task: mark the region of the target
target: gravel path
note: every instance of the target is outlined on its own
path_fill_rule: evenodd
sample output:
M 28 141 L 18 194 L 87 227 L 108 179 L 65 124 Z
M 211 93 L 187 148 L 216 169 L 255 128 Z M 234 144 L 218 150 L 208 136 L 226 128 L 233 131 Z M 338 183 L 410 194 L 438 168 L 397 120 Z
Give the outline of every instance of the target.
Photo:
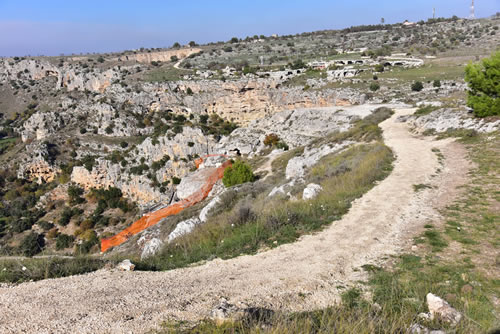
M 396 122 L 396 116 L 412 113 L 414 109 L 398 109 L 396 115 L 381 124 L 386 142 L 396 153 L 397 159 L 393 173 L 354 203 L 348 214 L 321 232 L 302 237 L 299 241 L 251 256 L 244 256 L 224 261 L 218 259 L 196 267 L 163 272 L 122 272 L 103 270 L 85 275 L 22 284 L 11 288 L 0 288 L 0 333 L 140 333 L 156 327 L 165 319 L 196 320 L 207 316 L 212 308 L 224 297 L 231 303 L 285 310 L 302 310 L 326 306 L 338 299 L 339 285 L 347 285 L 365 277 L 359 267 L 368 263 L 379 264 L 386 256 L 410 248 L 412 236 L 419 232 L 428 219 L 438 217 L 435 206 L 450 200 L 456 186 L 465 180 L 464 151 L 461 146 L 449 140 L 436 142 L 429 138 L 415 137 L 408 132 L 406 124 Z M 444 166 L 440 166 L 435 153 L 430 150 L 435 147 L 440 148 L 446 158 Z M 436 187 L 415 193 L 413 184 L 430 184 Z M 438 177 L 434 176 L 438 168 L 442 170 Z

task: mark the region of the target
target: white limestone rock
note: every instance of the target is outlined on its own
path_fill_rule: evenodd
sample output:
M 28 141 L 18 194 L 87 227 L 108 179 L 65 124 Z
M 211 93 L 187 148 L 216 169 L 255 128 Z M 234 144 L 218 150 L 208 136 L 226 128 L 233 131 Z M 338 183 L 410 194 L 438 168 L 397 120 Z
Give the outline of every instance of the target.
M 203 223 L 207 221 L 210 211 L 217 206 L 217 204 L 221 201 L 220 196 L 217 196 L 211 200 L 201 211 L 199 215 L 199 220 Z
M 402 121 L 405 121 L 418 131 L 423 132 L 427 130 L 433 130 L 437 132 L 444 132 L 450 129 L 459 129 L 474 130 L 483 133 L 489 133 L 500 129 L 500 120 L 492 121 L 486 121 L 483 119 L 478 119 L 473 117 L 464 110 L 446 109 L 440 109 L 429 114 L 418 117 L 412 116 L 401 118 Z
M 133 271 L 135 268 L 135 266 L 130 260 L 126 259 L 119 263 L 116 268 L 119 270 L 126 271 Z
M 192 232 L 195 227 L 201 223 L 201 221 L 197 218 L 192 218 L 187 220 L 186 220 L 179 223 L 177 225 L 173 231 L 168 235 L 168 241 L 169 243 L 176 239 L 177 238 Z
M 313 199 L 319 195 L 319 194 L 323 189 L 320 185 L 312 183 L 307 185 L 303 192 L 303 200 L 308 200 Z
M 437 317 L 449 323 L 454 326 L 458 324 L 462 318 L 462 314 L 452 307 L 443 299 L 429 292 L 426 297 L 427 305 L 431 316 L 431 320 Z
M 163 245 L 163 242 L 158 238 L 152 238 L 152 239 L 144 243 L 143 250 L 141 254 L 141 260 L 153 256 L 159 251 L 160 251 Z

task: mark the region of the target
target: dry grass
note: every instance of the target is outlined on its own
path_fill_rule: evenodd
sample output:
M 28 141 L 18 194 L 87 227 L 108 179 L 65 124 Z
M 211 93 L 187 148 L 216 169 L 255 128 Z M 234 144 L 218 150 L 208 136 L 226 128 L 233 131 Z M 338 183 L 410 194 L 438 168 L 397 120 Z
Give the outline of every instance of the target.
M 500 326 L 499 313 L 500 288 L 498 250 L 500 246 L 498 232 L 500 217 L 500 150 L 500 133 L 465 137 L 461 140 L 467 145 L 471 160 L 477 165 L 470 175 L 471 179 L 463 194 L 456 202 L 445 209 L 442 213 L 446 220 L 446 224 L 427 224 L 425 233 L 416 241 L 428 245 L 420 255 L 403 255 L 394 259 L 387 269 L 364 265 L 364 270 L 370 272 L 370 280 L 364 284 L 369 292 L 365 298 L 359 290 L 351 289 L 343 294 L 341 304 L 317 311 L 289 314 L 275 312 L 247 313 L 243 319 L 218 325 L 208 320 L 195 325 L 176 323 L 165 323 L 161 333 L 407 333 L 412 324 L 418 323 L 430 329 L 441 330 L 451 333 L 497 333 Z M 454 307 L 464 314 L 464 318 L 455 328 L 438 320 L 424 321 L 416 316 L 421 312 L 428 312 L 424 298 L 429 291 L 444 298 Z M 311 172 L 313 178 L 328 172 L 324 165 L 318 165 Z M 332 162 L 336 157 L 328 157 L 323 160 Z M 267 315 L 257 317 L 251 314 Z

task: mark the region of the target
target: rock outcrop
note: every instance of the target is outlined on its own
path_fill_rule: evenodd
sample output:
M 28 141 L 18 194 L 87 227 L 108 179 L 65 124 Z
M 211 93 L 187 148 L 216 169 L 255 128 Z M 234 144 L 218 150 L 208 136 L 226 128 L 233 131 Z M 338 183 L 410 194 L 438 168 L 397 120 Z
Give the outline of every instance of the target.
M 232 132 L 230 136 L 223 138 L 217 146 L 216 151 L 220 153 L 230 153 L 230 151 L 236 149 L 242 154 L 259 153 L 265 148 L 264 141 L 266 135 L 274 133 L 292 149 L 301 146 L 307 145 L 315 139 L 324 137 L 326 135 L 335 131 L 343 132 L 349 129 L 353 121 L 367 116 L 380 106 L 394 107 L 397 105 L 386 104 L 384 105 L 367 105 L 340 107 L 332 107 L 288 110 L 276 113 L 260 119 L 252 121 L 248 126 L 239 128 Z
M 29 153 L 17 171 L 18 178 L 26 179 L 40 183 L 53 181 L 60 171 L 60 168 L 54 164 L 52 154 L 48 143 L 34 142 L 26 146 L 27 153 L 28 151 Z
M 159 137 L 155 143 L 149 138 L 135 148 L 135 160 L 144 160 L 143 164 L 150 166 L 154 163 L 168 157 L 164 165 L 153 173 L 160 183 L 171 180 L 173 176 L 182 178 L 194 167 L 194 163 L 188 159 L 204 155 L 207 151 L 211 152 L 214 142 L 212 137 L 203 135 L 200 129 L 185 127 L 182 133 L 178 134 L 172 138 L 165 136 Z M 147 176 L 142 174 L 138 175 L 133 173 L 128 169 L 103 158 L 98 158 L 94 167 L 90 171 L 82 166 L 74 167 L 71 177 L 72 181 L 87 189 L 92 188 L 104 188 L 113 186 L 121 189 L 125 196 L 143 205 L 150 203 L 169 202 L 174 190 L 171 185 L 171 189 L 163 194 L 160 189 L 152 186 L 151 181 Z M 186 181 L 182 180 L 185 185 Z
M 311 183 L 310 185 L 309 183 L 303 191 L 303 194 L 302 199 L 304 200 L 308 200 L 316 198 L 323 189 L 320 185 Z
M 116 268 L 119 270 L 124 271 L 133 271 L 135 268 L 135 266 L 130 260 L 126 259 L 119 263 Z
M 70 91 L 75 90 L 87 90 L 95 92 L 102 92 L 120 77 L 120 72 L 115 69 L 111 69 L 103 71 L 99 69 L 88 70 L 71 64 L 65 64 L 58 66 L 53 65 L 47 61 L 41 60 L 27 59 L 13 62 L 5 60 L 1 63 L 0 70 L 0 79 L 9 80 L 25 79 L 26 80 L 40 80 L 49 77 L 53 77 L 57 78 L 57 82 L 54 88 L 57 89 L 65 88 Z
M 188 234 L 192 232 L 196 226 L 200 224 L 200 220 L 197 218 L 192 218 L 181 222 L 177 224 L 174 230 L 169 234 L 167 239 L 169 243 L 178 238 L 184 235 Z
M 452 326 L 456 326 L 462 318 L 462 314 L 449 305 L 446 301 L 439 297 L 429 292 L 426 297 L 427 305 L 429 310 L 430 320 L 432 320 L 437 317 L 443 321 L 450 323 Z
M 148 52 L 144 52 L 129 54 L 122 55 L 113 59 L 117 61 L 135 61 L 141 63 L 150 63 L 154 61 L 159 62 L 171 62 L 172 57 L 176 56 L 179 60 L 187 57 L 192 54 L 202 51 L 200 48 L 183 48 L 181 49 L 170 50 L 164 51 Z
M 473 118 L 467 111 L 452 109 L 440 109 L 429 113 L 431 114 L 420 116 L 413 116 L 401 118 L 402 120 L 407 122 L 419 132 L 423 132 L 427 130 L 432 130 L 438 132 L 444 132 L 451 129 L 459 129 L 474 130 L 483 133 L 489 133 L 500 129 L 500 120 L 492 121 L 487 121 L 483 119 Z

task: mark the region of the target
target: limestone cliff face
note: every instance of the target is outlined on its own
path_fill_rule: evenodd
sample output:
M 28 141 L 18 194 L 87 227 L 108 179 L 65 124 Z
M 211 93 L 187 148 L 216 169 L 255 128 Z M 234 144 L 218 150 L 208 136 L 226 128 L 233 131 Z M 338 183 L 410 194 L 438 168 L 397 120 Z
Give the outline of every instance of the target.
M 30 139 L 43 140 L 47 138 L 50 134 L 55 132 L 59 127 L 60 121 L 62 118 L 53 112 L 36 112 L 23 124 L 23 128 L 21 131 L 21 136 L 23 143 Z
M 96 166 L 90 171 L 80 166 L 74 168 L 71 177 L 71 181 L 77 183 L 85 189 L 115 187 L 120 188 L 125 196 L 141 204 L 154 201 L 168 201 L 170 193 L 164 194 L 150 186 L 151 181 L 145 176 L 132 175 L 121 171 L 120 165 L 111 163 L 111 162 L 103 159 L 99 159 Z
M 306 108 L 336 106 L 344 106 L 364 103 L 364 95 L 350 89 L 338 89 L 334 90 L 328 89 L 320 91 L 305 91 L 301 88 L 295 87 L 285 87 L 281 86 L 283 80 L 270 78 L 263 79 L 257 78 L 223 82 L 215 80 L 187 81 L 180 81 L 173 84 L 146 84 L 142 86 L 143 92 L 130 95 L 118 92 L 121 88 L 114 85 L 110 88 L 109 93 L 114 92 L 117 100 L 122 101 L 128 101 L 131 105 L 151 111 L 170 110 L 177 112 L 191 112 L 199 114 L 208 113 L 215 113 L 242 126 L 248 125 L 251 121 L 265 117 L 284 110 L 291 110 L 299 108 Z M 186 95 L 188 88 L 193 91 L 193 95 Z
M 111 85 L 113 81 L 119 78 L 119 74 L 116 70 L 112 69 L 103 72 L 95 71 L 84 73 L 72 69 L 68 69 L 59 73 L 58 78 L 57 87 L 60 88 L 66 87 L 70 91 L 77 89 L 80 90 L 87 90 L 95 92 L 102 92 Z
M 84 69 L 76 65 L 66 64 L 59 67 L 53 65 L 47 61 L 39 60 L 26 59 L 19 61 L 10 61 L 6 60 L 0 61 L 0 81 L 7 80 L 39 80 L 48 77 L 53 77 L 57 78 L 56 89 L 65 88 L 70 91 L 77 89 L 80 90 L 87 90 L 95 92 L 103 92 L 106 88 L 110 86 L 112 82 L 120 77 L 120 72 L 115 68 L 104 71 L 97 69 Z M 124 66 L 122 69 L 126 69 Z
M 372 112 L 378 106 L 362 105 L 361 106 L 343 107 L 312 108 L 287 110 L 253 121 L 246 127 L 242 127 L 235 130 L 228 136 L 221 139 L 216 148 L 217 153 L 227 154 L 236 149 L 243 154 L 252 154 L 257 153 L 265 149 L 264 140 L 266 135 L 273 133 L 277 135 L 291 148 L 302 146 L 317 138 L 321 138 L 330 133 L 337 131 L 345 131 L 349 129 L 353 121 L 366 116 Z
M 150 167 L 149 170 L 160 183 L 171 180 L 173 176 L 181 178 L 194 168 L 193 160 L 195 156 L 202 156 L 208 153 L 212 153 L 215 145 L 215 141 L 212 136 L 204 136 L 200 129 L 185 127 L 183 133 L 177 135 L 170 139 L 166 136 L 158 138 L 155 144 L 149 137 L 132 152 L 135 160 L 139 161 L 144 157 L 144 164 L 151 166 L 152 162 L 159 161 L 167 155 L 171 158 L 159 169 L 155 172 Z M 142 175 L 131 174 L 129 170 L 100 157 L 93 169 L 89 171 L 83 167 L 75 167 L 71 176 L 71 180 L 85 188 L 104 188 L 112 186 L 120 188 L 125 196 L 137 202 L 141 205 L 169 201 L 175 188 L 170 182 L 169 188 L 165 193 L 161 193 L 158 187 L 154 187 L 151 179 L 146 176 L 147 172 Z
M 39 183 L 46 182 L 50 182 L 54 180 L 56 176 L 60 171 L 58 167 L 51 165 L 46 161 L 39 158 L 35 158 L 28 163 L 20 167 L 18 171 L 18 177 L 21 178 L 27 179 L 31 181 L 35 181 Z
M 48 145 L 49 144 L 36 141 L 27 145 L 26 149 L 28 153 L 23 160 L 18 169 L 18 178 L 22 178 L 40 183 L 53 181 L 61 169 L 53 163 Z
M 9 80 L 24 79 L 28 79 L 39 80 L 49 76 L 58 77 L 60 72 L 59 68 L 53 65 L 48 62 L 40 60 L 30 60 L 15 61 L 4 59 L 6 60 L 0 61 L 0 79 Z
M 139 53 L 135 54 L 125 55 L 115 58 L 115 60 L 128 61 L 134 61 L 142 63 L 151 63 L 152 61 L 171 62 L 171 57 L 174 56 L 180 59 L 185 58 L 192 54 L 202 51 L 200 48 L 185 48 L 183 49 L 173 50 L 153 52 L 147 52 Z

